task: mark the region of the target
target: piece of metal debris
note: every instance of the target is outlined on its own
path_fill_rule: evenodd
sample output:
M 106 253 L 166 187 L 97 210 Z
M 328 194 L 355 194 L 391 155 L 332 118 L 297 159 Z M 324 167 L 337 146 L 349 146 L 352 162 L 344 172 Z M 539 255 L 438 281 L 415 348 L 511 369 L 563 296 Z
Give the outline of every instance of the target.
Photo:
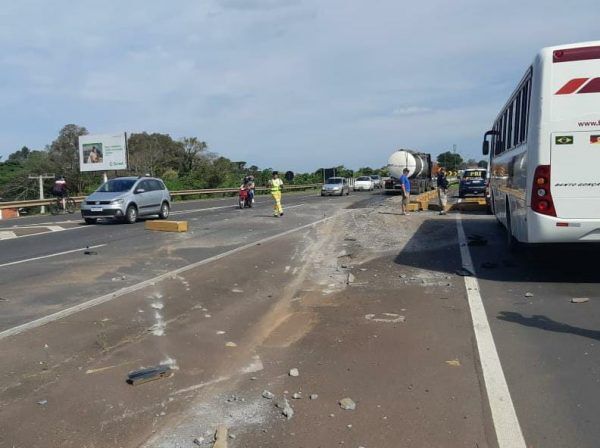
M 173 375 L 173 371 L 170 366 L 166 365 L 159 365 L 154 367 L 146 368 L 130 372 L 126 381 L 129 384 L 134 386 L 145 383 L 151 381 L 169 377 Z

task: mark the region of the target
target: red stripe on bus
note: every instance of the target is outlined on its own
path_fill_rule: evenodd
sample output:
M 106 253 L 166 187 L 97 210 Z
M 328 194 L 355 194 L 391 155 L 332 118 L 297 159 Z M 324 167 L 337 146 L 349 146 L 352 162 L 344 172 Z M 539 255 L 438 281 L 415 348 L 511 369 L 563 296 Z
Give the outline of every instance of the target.
M 589 78 L 574 78 L 569 81 L 560 89 L 554 94 L 558 95 L 571 94 L 578 90 L 584 83 L 588 81 Z
M 580 90 L 577 92 L 578 94 L 585 93 L 596 93 L 600 92 L 600 78 L 594 78 L 588 83 Z
M 576 61 L 595 59 L 600 59 L 600 46 L 594 46 L 592 47 L 570 48 L 569 49 L 555 50 L 553 53 L 553 62 L 558 63 Z

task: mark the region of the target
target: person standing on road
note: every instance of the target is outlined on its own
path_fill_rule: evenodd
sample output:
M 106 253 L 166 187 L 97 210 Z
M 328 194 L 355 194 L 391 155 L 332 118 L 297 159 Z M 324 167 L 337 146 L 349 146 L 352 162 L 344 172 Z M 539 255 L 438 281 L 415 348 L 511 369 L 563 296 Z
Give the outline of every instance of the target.
M 281 203 L 282 190 L 283 186 L 283 181 L 279 178 L 277 170 L 272 173 L 272 178 L 268 184 L 272 196 L 274 200 L 274 216 L 277 217 L 283 216 L 283 209 Z
M 446 215 L 447 197 L 447 192 L 449 185 L 446 175 L 446 171 L 444 167 L 440 167 L 437 177 L 437 185 L 438 195 L 440 210 L 440 215 Z
M 411 186 L 409 178 L 408 180 L 409 173 L 409 169 L 405 168 L 401 177 L 400 178 L 400 182 L 402 190 L 401 214 L 402 215 L 409 215 L 407 208 L 410 200 L 410 196 Z

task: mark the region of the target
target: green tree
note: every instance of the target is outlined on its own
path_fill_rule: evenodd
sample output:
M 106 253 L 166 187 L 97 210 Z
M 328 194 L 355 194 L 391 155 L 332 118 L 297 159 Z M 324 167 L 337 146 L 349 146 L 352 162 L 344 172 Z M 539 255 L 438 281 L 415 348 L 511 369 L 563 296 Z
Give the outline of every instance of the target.
M 449 170 L 454 171 L 458 170 L 460 166 L 463 162 L 463 160 L 460 154 L 454 153 L 450 151 L 445 151 L 447 152 L 442 153 L 437 156 L 437 161 L 439 165 L 444 167 Z
M 205 141 L 200 141 L 197 137 L 186 137 L 181 140 L 181 149 L 180 166 L 179 171 L 180 175 L 186 175 L 192 171 L 201 163 L 202 159 L 207 157 L 207 151 L 208 147 Z
M 479 168 L 483 168 L 487 169 L 488 165 L 488 161 L 486 160 L 480 160 L 477 164 L 477 165 Z
M 180 170 L 184 151 L 183 144 L 174 140 L 167 134 L 154 133 L 150 134 L 145 132 L 141 133 L 135 133 L 130 136 L 128 140 L 129 162 L 129 168 L 132 173 L 141 174 L 148 174 L 154 176 L 160 176 L 166 171 L 170 169 Z

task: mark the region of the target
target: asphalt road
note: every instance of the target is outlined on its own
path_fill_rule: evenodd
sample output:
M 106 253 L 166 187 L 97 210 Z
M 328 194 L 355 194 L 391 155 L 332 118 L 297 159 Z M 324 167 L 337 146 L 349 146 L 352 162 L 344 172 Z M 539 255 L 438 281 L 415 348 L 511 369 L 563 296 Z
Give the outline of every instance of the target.
M 487 245 L 470 247 L 479 282 L 482 296 L 496 345 L 516 411 L 528 447 L 558 448 L 563 447 L 598 447 L 600 439 L 600 287 L 600 277 L 597 260 L 600 253 L 600 246 L 556 245 L 530 249 L 514 254 L 508 252 L 503 228 L 497 224 L 495 218 L 487 215 L 464 214 L 464 226 L 466 235 L 480 235 L 487 239 Z M 578 304 L 571 303 L 571 298 L 588 298 L 590 302 Z
M 354 193 L 347 197 L 320 197 L 316 192 L 284 194 L 285 215 L 281 218 L 274 218 L 271 211 L 272 201 L 266 196 L 257 196 L 255 208 L 240 210 L 235 199 L 181 202 L 174 205 L 172 219 L 189 220 L 189 233 L 179 234 L 145 231 L 143 221 L 132 225 L 108 222 L 87 226 L 73 215 L 27 217 L 13 222 L 2 222 L 2 230 L 8 229 L 21 236 L 0 241 L 0 292 L 2 311 L 0 318 L 0 331 L 5 330 L 80 303 L 232 249 L 319 219 L 366 197 L 366 193 Z M 32 226 L 48 230 L 49 225 L 52 230 L 32 235 Z M 92 255 L 84 254 L 88 246 Z

